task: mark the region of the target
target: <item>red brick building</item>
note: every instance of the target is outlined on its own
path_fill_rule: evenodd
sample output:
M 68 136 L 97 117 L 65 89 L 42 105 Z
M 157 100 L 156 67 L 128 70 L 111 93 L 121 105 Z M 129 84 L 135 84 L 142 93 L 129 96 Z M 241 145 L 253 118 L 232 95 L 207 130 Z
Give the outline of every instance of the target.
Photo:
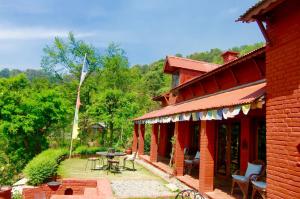
M 267 41 L 267 45 L 238 58 L 237 53 L 228 51 L 223 54 L 224 64 L 218 65 L 171 56 L 166 57 L 164 72 L 172 75 L 172 89 L 168 92 L 153 99 L 161 102 L 161 109 L 153 111 L 135 119 L 133 151 L 138 151 L 140 156 L 154 165 L 170 173 L 175 174 L 177 178 L 202 192 L 210 193 L 216 189 L 226 192 L 231 179 L 231 174 L 238 169 L 245 172 L 248 163 L 258 159 L 264 161 L 267 166 L 267 198 L 300 198 L 300 160 L 299 156 L 300 146 L 300 101 L 300 2 L 296 0 L 263 0 L 248 10 L 239 20 L 246 22 L 256 21 Z M 144 141 L 145 127 L 152 124 L 151 145 L 150 156 L 144 155 Z M 199 165 L 190 172 L 185 160 L 186 156 L 193 157 L 200 150 L 200 158 Z M 173 168 L 168 166 L 172 149 L 172 136 L 175 140 Z

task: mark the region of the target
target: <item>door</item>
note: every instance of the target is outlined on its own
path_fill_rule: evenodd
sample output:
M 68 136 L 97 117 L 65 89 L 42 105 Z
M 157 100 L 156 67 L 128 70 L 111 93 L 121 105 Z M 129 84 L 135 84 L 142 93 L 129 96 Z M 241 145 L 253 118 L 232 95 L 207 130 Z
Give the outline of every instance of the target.
M 217 158 L 216 171 L 217 175 L 222 176 L 230 176 L 235 170 L 239 169 L 239 155 L 240 133 L 240 123 L 238 122 L 230 122 L 226 121 L 219 124 L 218 127 L 217 141 L 216 160 Z

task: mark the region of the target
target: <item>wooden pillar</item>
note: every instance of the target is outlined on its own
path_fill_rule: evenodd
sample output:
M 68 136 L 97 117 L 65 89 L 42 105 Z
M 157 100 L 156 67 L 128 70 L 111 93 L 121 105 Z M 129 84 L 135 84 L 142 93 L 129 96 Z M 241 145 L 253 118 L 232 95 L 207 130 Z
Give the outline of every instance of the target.
M 150 161 L 153 162 L 157 162 L 158 150 L 158 136 L 159 124 L 153 124 L 152 127 L 151 139 L 150 152 Z
M 145 124 L 140 124 L 139 139 L 138 150 L 138 154 L 140 155 L 144 155 L 144 144 L 145 128 Z
M 206 192 L 213 191 L 214 179 L 214 163 L 215 137 L 215 121 L 201 121 L 200 140 L 201 140 L 200 147 L 200 159 L 199 180 L 199 190 L 202 192 Z
M 186 122 L 176 122 L 175 125 L 175 146 L 175 173 L 177 176 L 181 176 L 184 175 L 184 135 L 188 123 Z
M 134 126 L 133 138 L 132 149 L 133 152 L 137 152 L 138 137 L 138 129 L 139 125 L 135 123 Z
M 247 165 L 250 159 L 250 121 L 251 121 L 249 117 L 243 117 L 241 120 L 241 132 L 240 157 L 240 170 L 243 172 L 245 172 L 247 168 Z
M 168 124 L 160 124 L 159 131 L 159 138 L 158 151 L 158 155 L 165 157 L 166 156 L 167 142 L 167 128 L 166 128 Z

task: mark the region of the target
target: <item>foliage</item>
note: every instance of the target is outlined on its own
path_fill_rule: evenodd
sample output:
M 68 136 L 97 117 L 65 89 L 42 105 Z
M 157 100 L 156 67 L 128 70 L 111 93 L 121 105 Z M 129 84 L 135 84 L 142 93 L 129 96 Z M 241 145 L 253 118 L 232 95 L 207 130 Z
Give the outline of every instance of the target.
M 157 102 L 152 101 L 152 97 L 159 95 L 169 90 L 171 85 L 171 76 L 163 73 L 164 60 L 160 59 L 149 64 L 130 66 L 125 51 L 113 42 L 101 53 L 92 45 L 77 39 L 70 33 L 68 38 L 55 38 L 52 44 L 45 47 L 41 63 L 42 70 L 30 70 L 22 71 L 15 69 L 11 70 L 7 69 L 0 70 L 0 167 L 3 171 L 0 180 L 9 184 L 15 180 L 19 172 L 33 156 L 50 147 L 69 147 L 71 129 L 80 75 L 83 59 L 86 53 L 89 64 L 89 70 L 80 92 L 79 131 L 79 139 L 74 140 L 74 146 L 79 146 L 74 153 L 94 153 L 96 148 L 82 147 L 90 143 L 95 143 L 103 148 L 110 146 L 119 149 L 130 146 L 133 126 L 131 120 L 136 117 L 160 107 Z M 186 56 L 192 59 L 222 64 L 221 50 L 216 48 L 206 52 L 199 52 Z M 242 55 L 263 45 L 262 43 L 251 45 L 246 45 L 230 49 L 238 52 Z M 150 135 L 151 129 L 146 128 L 145 152 L 150 149 Z M 91 129 L 94 123 L 104 123 L 106 128 L 101 132 L 94 132 L 95 129 Z
M 218 64 L 222 64 L 223 62 L 221 55 L 223 51 L 221 49 L 215 48 L 209 51 L 201 52 L 197 52 L 187 56 L 187 58 L 209 62 L 215 63 Z M 238 51 L 240 56 L 244 55 L 258 48 L 263 46 L 265 44 L 262 42 L 251 45 L 245 45 L 238 47 L 234 47 L 228 50 L 236 51 L 237 53 Z
M 97 69 L 101 65 L 100 60 L 100 56 L 96 49 L 93 46 L 86 43 L 81 40 L 76 40 L 73 34 L 70 31 L 69 36 L 67 42 L 60 38 L 56 37 L 52 46 L 46 46 L 43 50 L 45 54 L 42 58 L 41 65 L 44 70 L 52 73 L 59 76 L 61 79 L 63 74 L 70 74 L 74 75 L 78 80 L 80 77 L 81 69 L 82 65 L 82 61 L 86 53 L 89 61 L 89 71 L 91 72 Z
M 82 145 L 82 146 L 77 147 L 74 151 L 73 154 L 87 155 L 96 154 L 96 152 L 103 151 L 107 151 L 107 147 L 90 147 Z
M 13 175 L 18 173 L 30 159 L 40 152 L 48 147 L 47 136 L 52 127 L 59 123 L 65 125 L 65 122 L 69 113 L 68 106 L 68 101 L 61 95 L 59 90 L 51 87 L 48 80 L 42 81 L 29 81 L 27 77 L 23 74 L 22 74 L 9 78 L 0 78 L 0 126 L 1 150 L 5 153 L 8 158 L 10 166 L 9 168 L 10 172 L 9 173 Z M 6 175 L 1 175 L 1 179 Z
M 26 166 L 24 170 L 24 174 L 28 179 L 28 183 L 32 185 L 38 185 L 44 182 L 55 175 L 56 175 L 57 169 L 60 162 L 67 153 L 68 151 L 64 149 L 49 149 L 44 151 L 32 159 Z
M 14 192 L 12 198 L 13 199 L 22 199 L 22 194 L 19 192 Z

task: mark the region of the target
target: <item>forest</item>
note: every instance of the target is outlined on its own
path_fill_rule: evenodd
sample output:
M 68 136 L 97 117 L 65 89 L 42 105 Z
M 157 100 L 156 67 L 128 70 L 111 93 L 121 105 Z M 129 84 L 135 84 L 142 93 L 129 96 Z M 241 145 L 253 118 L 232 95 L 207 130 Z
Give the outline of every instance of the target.
M 108 46 L 104 52 L 100 52 L 96 47 L 84 41 L 76 39 L 71 32 L 68 38 L 55 38 L 52 44 L 44 47 L 41 59 L 41 70 L 29 69 L 22 71 L 15 69 L 1 69 L 0 74 L 0 169 L 2 174 L 0 178 L 0 183 L 8 184 L 13 182 L 19 177 L 20 173 L 29 160 L 42 151 L 49 148 L 69 148 L 76 99 L 83 58 L 87 54 L 89 70 L 80 92 L 79 128 L 80 133 L 78 139 L 74 140 L 74 149 L 83 146 L 113 147 L 121 150 L 131 146 L 133 126 L 132 119 L 160 106 L 152 101 L 152 97 L 168 90 L 171 84 L 171 77 L 163 73 L 164 58 L 145 65 L 130 65 L 126 53 L 120 46 L 113 43 Z M 197 52 L 186 56 L 187 58 L 222 64 L 221 54 L 223 50 L 216 48 L 203 52 Z M 257 43 L 252 45 L 245 45 L 229 49 L 240 53 L 240 56 L 264 45 L 264 43 Z M 146 152 L 149 148 L 150 135 L 149 132 L 146 136 Z M 93 127 L 97 124 L 101 124 L 105 128 L 99 129 Z

